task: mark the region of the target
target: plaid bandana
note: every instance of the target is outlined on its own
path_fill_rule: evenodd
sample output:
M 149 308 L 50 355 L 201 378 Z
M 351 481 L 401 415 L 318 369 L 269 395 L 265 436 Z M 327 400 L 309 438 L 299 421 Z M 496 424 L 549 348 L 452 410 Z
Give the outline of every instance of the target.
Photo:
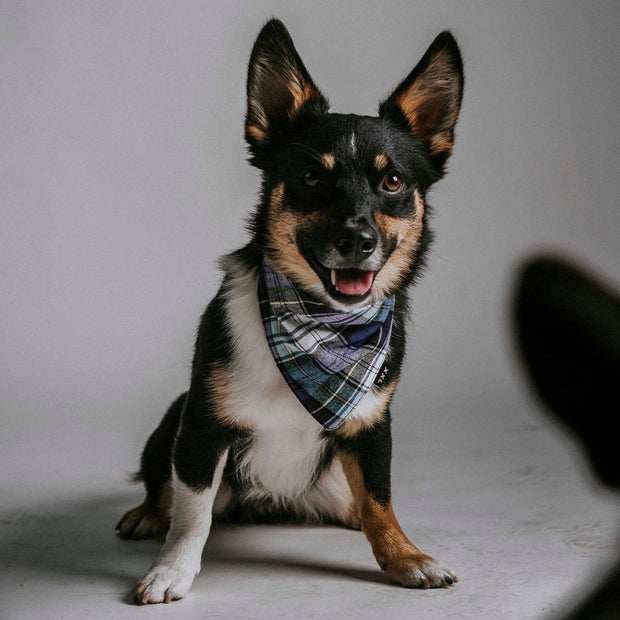
M 394 297 L 351 311 L 341 311 L 330 308 L 300 291 L 265 258 L 259 272 L 258 297 L 261 315 L 268 343 L 276 364 L 293 392 L 310 414 L 328 430 L 337 429 L 351 413 L 376 380 L 387 356 L 393 319 Z

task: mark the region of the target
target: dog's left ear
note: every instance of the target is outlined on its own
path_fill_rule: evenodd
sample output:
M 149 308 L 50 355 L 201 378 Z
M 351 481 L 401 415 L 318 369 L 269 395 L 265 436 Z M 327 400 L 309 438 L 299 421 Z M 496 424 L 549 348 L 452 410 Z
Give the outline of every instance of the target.
M 439 172 L 443 172 L 443 165 L 452 151 L 454 140 L 454 131 L 461 105 L 464 79 L 462 58 L 457 44 L 450 32 L 445 31 L 438 35 L 415 68 L 384 102 L 380 105 L 379 112 L 381 117 L 406 125 L 419 141 L 427 146 L 432 160 Z
M 258 146 L 269 143 L 277 136 L 278 130 L 284 129 L 302 113 L 325 114 L 328 109 L 328 102 L 313 82 L 301 59 L 285 26 L 278 19 L 272 19 L 263 28 L 259 34 L 254 46 L 249 63 L 247 85 L 247 109 L 245 127 L 245 136 L 250 146 Z

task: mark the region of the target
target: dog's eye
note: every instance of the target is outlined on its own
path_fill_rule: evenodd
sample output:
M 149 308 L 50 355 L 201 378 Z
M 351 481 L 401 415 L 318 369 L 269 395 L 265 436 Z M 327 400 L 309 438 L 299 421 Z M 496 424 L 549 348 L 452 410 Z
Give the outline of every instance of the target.
M 382 185 L 383 190 L 389 193 L 397 193 L 401 191 L 404 186 L 403 180 L 396 174 L 389 174 L 384 177 Z
M 304 172 L 303 177 L 303 181 L 306 186 L 312 188 L 316 188 L 321 182 L 320 176 L 318 170 L 313 168 L 309 168 Z

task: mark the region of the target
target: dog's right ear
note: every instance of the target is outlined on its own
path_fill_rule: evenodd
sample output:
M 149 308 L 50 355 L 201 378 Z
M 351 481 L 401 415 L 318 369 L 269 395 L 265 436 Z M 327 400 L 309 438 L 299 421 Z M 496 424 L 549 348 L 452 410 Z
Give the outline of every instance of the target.
M 464 79 L 462 58 L 456 41 L 449 31 L 444 31 L 438 35 L 414 69 L 384 102 L 380 104 L 379 112 L 380 116 L 407 127 L 419 141 L 427 146 L 431 161 L 440 177 L 443 173 L 443 167 L 453 148 L 455 127 L 459 114 L 462 100 Z
M 328 111 L 328 103 L 313 82 L 302 61 L 285 26 L 278 19 L 272 19 L 263 28 L 259 34 L 254 46 L 249 63 L 247 85 L 247 110 L 245 124 L 245 137 L 251 147 L 269 143 L 276 135 L 279 129 L 285 128 L 303 112 L 322 114 Z

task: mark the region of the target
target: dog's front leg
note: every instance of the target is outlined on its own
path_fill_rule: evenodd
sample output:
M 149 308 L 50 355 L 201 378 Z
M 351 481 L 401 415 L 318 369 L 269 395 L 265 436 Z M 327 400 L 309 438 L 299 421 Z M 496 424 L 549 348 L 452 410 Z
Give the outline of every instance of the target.
M 158 557 L 149 571 L 133 590 L 133 597 L 136 604 L 167 603 L 185 596 L 200 569 L 202 552 L 211 527 L 213 503 L 222 478 L 228 454 L 228 449 L 216 456 L 212 480 L 209 486 L 197 489 L 191 487 L 180 480 L 175 471 L 173 475 L 174 498 L 171 525 L 164 544 Z
M 384 420 L 371 429 L 363 431 L 355 438 L 350 438 L 343 442 L 339 450 L 339 456 L 361 517 L 362 530 L 369 541 L 378 564 L 391 580 L 407 587 L 427 588 L 432 587 L 442 587 L 456 583 L 458 579 L 453 571 L 420 550 L 405 536 L 397 520 L 392 507 L 390 485 L 391 438 L 388 420 Z

